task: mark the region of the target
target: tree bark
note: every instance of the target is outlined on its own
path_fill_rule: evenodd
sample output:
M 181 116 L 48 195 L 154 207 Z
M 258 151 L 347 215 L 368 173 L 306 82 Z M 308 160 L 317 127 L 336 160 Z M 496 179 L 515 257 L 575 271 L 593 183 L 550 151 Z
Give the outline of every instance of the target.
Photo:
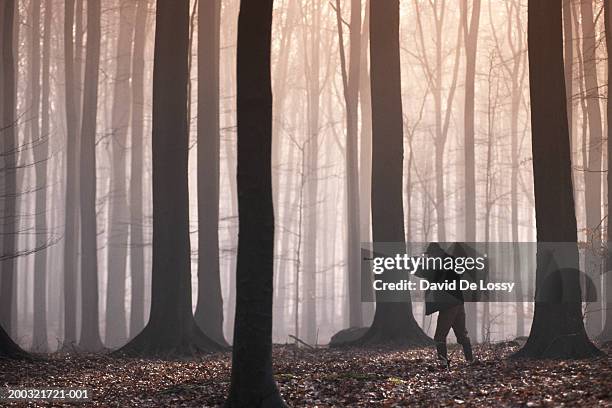
M 79 346 L 86 351 L 97 351 L 103 348 L 99 331 L 98 276 L 96 204 L 96 131 L 98 96 L 98 76 L 99 68 L 101 28 L 100 24 L 101 4 L 100 0 L 89 0 L 87 10 L 87 37 L 81 132 L 80 195 L 81 206 L 80 210 L 82 231 L 81 238 L 81 289 L 82 311 L 81 334 Z
M 599 253 L 601 249 L 602 229 L 601 197 L 602 175 L 601 171 L 603 151 L 603 136 L 601 111 L 599 101 L 599 87 L 597 75 L 597 56 L 593 5 L 591 1 L 580 1 L 582 35 L 585 94 L 587 109 L 589 137 L 588 142 L 588 163 L 585 169 L 585 196 L 587 240 L 589 244 L 585 257 L 585 266 L 587 274 L 593 281 L 596 292 L 596 301 L 590 302 L 586 316 L 586 324 L 587 332 L 591 335 L 597 335 L 602 329 L 601 294 L 601 275 L 602 265 Z
M 238 158 L 237 179 L 238 193 L 239 237 L 236 282 L 236 314 L 230 391 L 226 403 L 226 407 L 285 407 L 273 377 L 272 358 L 272 320 L 274 223 L 271 166 L 272 130 L 272 100 L 270 68 L 271 39 L 273 0 L 263 0 L 258 2 L 241 1 L 238 25 L 237 60 L 237 90 Z
M 77 342 L 77 317 L 76 313 L 77 303 L 76 285 L 78 270 L 78 249 L 77 245 L 79 232 L 78 201 L 78 168 L 79 164 L 78 151 L 78 141 L 77 130 L 79 121 L 77 111 L 77 80 L 75 76 L 74 39 L 74 18 L 75 0 L 66 0 L 64 8 L 64 54 L 66 133 L 66 173 L 64 243 L 64 337 L 63 341 L 64 347 L 70 349 Z
M 116 355 L 165 356 L 190 356 L 196 353 L 221 350 L 221 346 L 206 336 L 196 324 L 192 314 L 191 271 L 188 210 L 189 206 L 188 191 L 188 117 L 187 108 L 189 33 L 189 0 L 157 0 L 153 88 L 153 130 L 152 141 L 153 185 L 153 261 L 151 310 L 149 322 L 142 332 L 126 345 L 117 351 Z
M 350 35 L 350 59 L 347 67 L 346 57 L 344 49 L 344 40 L 342 16 L 340 1 L 336 0 L 335 6 L 337 23 L 344 94 L 346 109 L 346 151 L 345 168 L 346 172 L 347 244 L 347 272 L 349 307 L 349 327 L 362 327 L 363 319 L 360 290 L 361 274 L 361 261 L 360 257 L 361 251 L 360 226 L 358 136 L 358 110 L 361 40 L 361 0 L 351 0 Z
M 41 80 L 40 63 L 40 1 L 33 1 L 32 6 L 32 65 L 31 69 L 32 93 L 32 105 L 36 113 L 35 117 L 32 121 L 32 138 L 37 188 L 35 199 L 36 251 L 34 263 L 34 306 L 33 349 L 39 351 L 47 351 L 48 347 L 47 328 L 47 248 L 47 195 L 48 191 L 47 180 L 47 164 L 49 145 L 49 137 L 50 125 L 49 121 L 50 99 L 50 40 L 52 16 L 52 1 L 45 0 L 45 4 L 42 64 L 42 100 L 38 84 Z M 41 127 L 39 132 L 38 112 L 41 112 Z M 38 110 L 42 102 L 42 111 Z
M 198 136 L 197 150 L 198 186 L 198 296 L 195 319 L 200 328 L 212 339 L 220 344 L 226 345 L 223 330 L 223 301 L 221 291 L 219 260 L 219 170 L 220 150 L 219 91 L 220 19 L 221 5 L 219 0 L 200 1 L 198 5 L 198 112 L 197 118 Z
M 148 18 L 149 0 L 139 0 L 136 5 L 136 24 L 134 36 L 132 67 L 132 86 L 131 147 L 130 180 L 129 194 L 130 228 L 130 265 L 132 292 L 131 300 L 129 333 L 130 337 L 136 336 L 144 326 L 145 290 L 144 238 L 143 193 L 144 151 L 143 147 L 144 141 L 144 71 L 145 65 L 144 56 L 146 44 L 146 29 Z
M 481 4 L 481 0 L 474 0 L 472 4 L 472 14 L 468 20 L 468 0 L 462 0 L 463 33 L 466 53 L 466 72 L 464 114 L 464 153 L 465 201 L 465 238 L 467 242 L 476 242 L 476 187 L 475 164 L 475 128 L 474 124 L 475 112 L 475 87 L 476 61 Z M 466 306 L 468 332 L 475 336 L 477 332 L 477 303 L 469 302 Z
M 610 223 L 612 200 L 612 175 L 608 171 L 607 180 L 607 199 L 608 205 L 607 209 L 608 213 L 607 244 L 608 251 L 606 259 L 606 265 L 604 279 L 606 285 L 605 314 L 605 322 L 602 332 L 597 339 L 603 342 L 612 340 L 612 249 L 612 228 L 610 228 Z M 612 69 L 612 6 L 609 0 L 604 0 L 604 15 L 605 29 L 606 49 L 608 57 L 607 62 L 608 84 Z M 607 134 L 608 138 L 607 149 L 608 169 L 612 169 L 612 126 L 610 126 L 610 119 L 612 119 L 612 101 L 609 87 L 606 103 L 607 119 Z
M 383 2 L 372 2 L 370 6 L 370 35 L 372 111 L 372 190 L 371 194 L 373 243 L 382 243 L 386 242 L 405 243 L 403 199 L 403 119 L 401 93 L 400 45 L 399 36 L 400 15 L 399 0 L 391 0 Z M 373 323 L 369 329 L 361 339 L 357 340 L 358 344 L 374 344 L 391 343 L 410 346 L 424 346 L 432 342 L 418 325 L 413 315 L 410 293 L 406 292 L 402 302 L 377 302 Z
M 127 172 L 127 158 L 128 132 L 131 110 L 131 81 L 131 49 L 133 41 L 135 9 L 135 4 L 129 0 L 119 0 L 119 29 L 116 45 L 116 67 L 113 88 L 113 94 L 111 126 L 111 174 L 109 199 L 107 267 L 106 314 L 106 320 L 105 343 L 107 347 L 114 348 L 124 343 L 127 338 L 127 320 L 125 307 L 127 254 L 129 231 L 129 215 L 126 186 Z
M 529 337 L 524 347 L 512 356 L 516 358 L 584 358 L 602 353 L 588 340 L 582 319 L 580 286 L 578 268 L 577 229 L 573 193 L 570 145 L 568 124 L 565 81 L 563 65 L 563 54 L 561 2 L 545 2 L 538 0 L 528 0 L 528 45 L 531 105 L 532 145 L 538 250 L 537 254 L 536 293 L 534 317 Z M 555 256 L 563 256 L 567 270 L 557 271 L 550 257 L 550 244 L 563 245 L 563 253 Z
M 17 149 L 17 131 L 15 114 L 16 104 L 16 53 L 14 30 L 15 25 L 16 7 L 15 1 L 5 1 L 0 4 L 2 8 L 2 96 L 2 121 L 0 127 L 0 132 L 4 159 L 2 164 L 4 187 L 3 192 L 2 221 L 3 225 L 2 234 L 2 250 L 0 260 L 1 283 L 0 290 L 0 326 L 4 327 L 8 336 L 16 331 L 13 325 L 13 312 L 15 281 L 15 253 L 17 249 L 16 237 L 17 217 L 16 211 L 17 205 L 17 175 L 16 169 Z
M 317 341 L 317 262 L 318 178 L 319 129 L 320 81 L 321 7 L 313 2 L 307 5 L 311 7 L 310 41 L 305 43 L 305 50 L 310 49 L 306 70 L 307 88 L 307 138 L 303 146 L 304 154 L 303 172 L 305 192 L 305 216 L 303 220 L 304 242 L 302 308 L 302 326 L 300 338 L 309 344 L 314 345 Z

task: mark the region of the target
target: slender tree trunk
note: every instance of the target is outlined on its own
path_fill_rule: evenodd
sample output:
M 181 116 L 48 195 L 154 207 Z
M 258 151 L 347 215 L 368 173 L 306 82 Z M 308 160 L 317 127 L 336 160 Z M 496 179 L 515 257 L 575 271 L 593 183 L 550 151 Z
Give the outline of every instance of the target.
M 153 174 L 153 265 L 151 310 L 149 322 L 142 332 L 116 353 L 120 354 L 150 356 L 188 355 L 223 348 L 204 334 L 196 324 L 192 313 L 190 248 L 188 210 L 189 206 L 188 191 L 188 115 L 187 108 L 189 33 L 189 0 L 157 0 L 156 27 L 153 85 L 153 141 L 152 152 Z
M 599 333 L 602 327 L 601 298 L 601 259 L 600 255 L 602 227 L 601 199 L 601 171 L 603 151 L 603 136 L 601 111 L 599 103 L 599 87 L 597 75 L 597 62 L 595 28 L 592 1 L 580 1 L 582 34 L 585 95 L 587 108 L 589 137 L 588 142 L 588 164 L 585 170 L 586 217 L 587 239 L 589 245 L 585 257 L 587 276 L 592 279 L 596 290 L 596 301 L 590 302 L 586 319 L 587 332 L 591 335 L 595 335 Z
M 517 300 L 515 304 L 516 312 L 516 328 L 517 336 L 524 337 L 524 312 L 523 291 L 521 275 L 521 257 L 519 241 L 519 206 L 518 181 L 520 169 L 518 125 L 523 83 L 525 70 L 521 76 L 521 71 L 523 60 L 523 35 L 521 29 L 518 29 L 517 40 L 513 40 L 513 33 L 508 29 L 507 36 L 507 40 L 513 53 L 512 64 L 508 71 L 511 77 L 511 115 L 510 119 L 511 135 L 511 189 L 510 193 L 511 209 L 511 230 L 513 247 L 512 251 L 513 257 L 512 263 L 513 267 L 513 278 L 516 283 L 515 296 Z M 513 3 L 509 17 L 510 22 L 514 21 L 513 11 L 519 7 Z M 517 15 L 517 24 L 512 26 L 519 26 L 520 22 Z M 518 46 L 514 45 L 514 41 L 518 42 Z
M 129 334 L 133 338 L 144 326 L 145 291 L 144 274 L 144 235 L 143 230 L 144 224 L 143 207 L 144 135 L 143 131 L 144 123 L 144 69 L 145 65 L 144 56 L 146 44 L 146 35 L 147 17 L 149 9 L 149 0 L 138 0 L 137 5 L 132 64 L 132 85 L 131 149 L 130 178 L 129 196 L 130 226 L 130 255 L 131 289 L 130 325 Z
M 76 285 L 78 270 L 78 239 L 79 231 L 78 208 L 78 168 L 79 164 L 77 127 L 79 122 L 77 111 L 77 79 L 75 74 L 74 41 L 73 31 L 74 27 L 74 18 L 75 0 L 66 0 L 64 10 L 64 53 L 65 75 L 66 147 L 66 169 L 64 243 L 64 346 L 69 349 L 77 342 L 77 317 L 76 313 L 77 303 Z
M 481 3 L 481 0 L 473 0 L 472 5 L 472 14 L 468 21 L 468 0 L 462 0 L 463 31 L 466 53 L 466 69 L 464 115 L 464 153 L 465 201 L 465 238 L 467 242 L 476 242 L 476 187 L 475 164 L 475 127 L 474 123 L 475 111 L 475 87 L 476 61 Z M 467 302 L 466 307 L 468 333 L 477 336 L 477 302 Z
M 272 308 L 273 286 L 274 226 L 271 165 L 272 135 L 272 101 L 270 65 L 273 0 L 264 0 L 257 2 L 241 1 L 238 25 L 237 60 L 237 81 L 238 166 L 237 171 L 239 235 L 236 283 L 236 294 L 237 298 L 230 392 L 226 403 L 226 407 L 242 407 L 246 406 L 277 407 L 285 406 L 274 379 L 272 364 Z
M 47 164 L 50 126 L 49 125 L 50 93 L 49 85 L 50 67 L 50 36 L 52 17 L 52 0 L 45 0 L 42 69 L 42 104 L 41 123 L 42 127 L 39 133 L 38 124 L 38 114 L 41 101 L 38 86 L 41 80 L 40 63 L 40 17 L 41 1 L 32 2 L 32 65 L 31 69 L 32 93 L 32 106 L 36 113 L 35 117 L 32 121 L 32 136 L 37 188 L 35 199 L 36 249 L 34 271 L 34 306 L 33 349 L 40 351 L 47 351 L 48 346 L 47 329 L 47 248 L 47 194 L 49 190 L 47 184 Z
M 563 0 L 562 12 L 563 16 L 564 42 L 564 66 L 566 78 L 566 92 L 568 103 L 568 119 L 570 135 L 570 140 L 573 141 L 574 129 L 573 100 L 573 82 L 574 74 L 573 70 L 574 60 L 574 41 L 572 15 L 572 0 Z
M 372 143 L 372 216 L 373 238 L 374 243 L 395 242 L 405 242 L 403 200 L 403 121 L 401 91 L 401 79 L 399 37 L 400 15 L 399 0 L 391 0 L 383 2 L 372 2 L 370 12 L 371 17 L 370 38 L 373 142 Z M 410 293 L 407 291 L 401 302 L 377 302 L 373 323 L 363 337 L 358 340 L 358 344 L 369 344 L 392 343 L 414 346 L 428 345 L 431 341 L 418 325 L 413 315 Z
M 302 299 L 302 320 L 301 339 L 310 344 L 315 344 L 317 340 L 317 255 L 318 197 L 319 127 L 320 84 L 321 8 L 315 1 L 307 5 L 311 10 L 311 24 L 309 25 L 310 41 L 306 41 L 307 36 L 305 33 L 305 50 L 310 50 L 306 67 L 307 89 L 307 137 L 303 145 L 304 151 L 304 160 L 303 171 L 305 196 L 304 201 L 305 216 L 303 220 L 304 242 Z
M 282 31 L 282 37 L 273 78 L 273 93 L 275 97 L 273 116 L 273 135 L 272 158 L 273 180 L 273 193 L 276 212 L 280 220 L 279 225 L 281 229 L 276 231 L 276 249 L 274 265 L 275 269 L 275 296 L 273 304 L 276 323 L 273 328 L 275 336 L 286 331 L 286 285 L 289 269 L 285 266 L 287 262 L 285 258 L 292 236 L 288 231 L 293 215 L 291 204 L 291 175 L 288 171 L 284 176 L 285 184 L 284 189 L 280 189 L 281 177 L 277 169 L 282 165 L 283 138 L 285 121 L 283 114 L 286 96 L 287 82 L 287 77 L 289 70 L 289 57 L 296 25 L 295 21 L 299 3 L 295 2 L 288 2 L 286 16 Z M 287 149 L 290 162 L 294 147 L 294 143 L 289 143 Z M 280 201 L 282 191 L 283 202 Z
M 369 16 L 370 0 L 366 0 L 364 21 L 361 33 L 360 68 L 359 96 L 360 100 L 361 121 L 359 166 L 360 198 L 360 239 L 363 243 L 372 241 L 371 228 L 371 183 L 372 161 L 372 116 L 370 78 L 368 59 L 369 33 Z M 371 322 L 375 309 L 374 304 L 370 302 L 362 303 L 363 321 L 364 324 Z
M 534 184 L 538 248 L 537 257 L 535 312 L 530 334 L 525 346 L 512 356 L 516 358 L 583 358 L 602 354 L 588 339 L 582 320 L 580 284 L 578 271 L 577 228 L 572 187 L 571 158 L 563 61 L 562 21 L 561 2 L 545 2 L 538 0 L 528 0 L 528 42 Z M 562 258 L 566 270 L 558 271 L 550 252 L 550 245 L 563 245 L 563 252 L 554 255 Z
M 221 0 L 200 1 L 198 5 L 198 118 L 197 120 L 198 134 L 197 152 L 198 158 L 198 271 L 198 296 L 195 319 L 202 330 L 212 339 L 220 344 L 226 344 L 223 332 L 223 302 L 221 290 L 219 263 L 219 171 L 220 149 L 219 106 L 219 69 Z
M 102 348 L 102 344 L 99 333 L 98 276 L 97 241 L 96 204 L 96 156 L 95 151 L 98 96 L 98 79 L 101 29 L 100 22 L 101 5 L 100 0 L 89 0 L 87 10 L 87 31 L 86 60 L 83 99 L 80 157 L 81 155 L 80 178 L 81 224 L 82 228 L 81 241 L 81 268 L 82 272 L 81 285 L 82 314 L 80 347 L 88 351 L 96 351 Z
M 340 1 L 336 0 L 335 4 L 339 43 L 347 124 L 346 135 L 346 157 L 345 164 L 346 176 L 347 234 L 347 272 L 349 307 L 349 327 L 361 327 L 363 323 L 360 282 L 361 282 L 361 255 L 359 186 L 358 128 L 358 109 L 361 39 L 361 0 L 351 0 L 350 37 L 350 58 L 348 66 L 344 49 L 344 38 L 341 5 Z
M 108 275 L 106 295 L 106 320 L 105 343 L 107 347 L 114 348 L 124 343 L 127 338 L 127 319 L 125 307 L 127 254 L 129 230 L 129 214 L 126 185 L 127 173 L 127 160 L 128 130 L 130 122 L 131 106 L 130 98 L 131 94 L 131 49 L 133 41 L 135 11 L 135 5 L 129 0 L 119 0 L 119 27 L 116 45 L 116 67 L 113 88 L 113 95 L 111 125 L 111 160 L 108 227 L 107 271 Z

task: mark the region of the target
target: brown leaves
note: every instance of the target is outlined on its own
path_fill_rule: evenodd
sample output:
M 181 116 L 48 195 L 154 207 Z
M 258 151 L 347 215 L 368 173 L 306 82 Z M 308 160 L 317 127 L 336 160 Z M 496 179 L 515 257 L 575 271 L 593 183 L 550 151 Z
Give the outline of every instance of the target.
M 518 347 L 511 343 L 497 347 L 477 346 L 476 351 L 481 363 L 471 366 L 463 362 L 461 351 L 451 345 L 451 370 L 439 369 L 434 363 L 432 349 L 405 350 L 376 349 L 341 349 L 297 350 L 290 346 L 277 346 L 274 351 L 276 378 L 284 398 L 292 406 L 349 406 L 353 407 L 366 406 L 390 407 L 403 406 L 527 406 L 532 407 L 555 406 L 590 406 L 611 404 L 612 372 L 610 357 L 579 361 L 512 361 L 505 358 Z M 88 357 L 54 356 L 47 360 L 28 362 L 0 361 L 0 386 L 39 387 L 84 387 L 93 390 L 94 406 L 220 406 L 224 401 L 229 387 L 230 353 L 206 355 L 196 361 L 171 361 L 128 359 L 114 359 L 97 356 Z

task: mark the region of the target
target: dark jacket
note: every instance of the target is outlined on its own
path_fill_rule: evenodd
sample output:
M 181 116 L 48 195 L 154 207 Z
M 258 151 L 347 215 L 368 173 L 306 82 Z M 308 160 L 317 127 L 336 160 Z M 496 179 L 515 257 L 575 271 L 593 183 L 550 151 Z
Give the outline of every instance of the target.
M 428 289 L 425 293 L 425 311 L 427 316 L 439 311 L 444 310 L 464 302 L 463 295 L 459 285 L 462 276 L 451 270 L 447 270 L 443 269 L 422 269 L 417 271 L 415 275 L 435 284 L 445 283 L 449 284 L 455 281 L 455 289 L 436 290 Z M 452 256 L 444 251 L 437 243 L 431 243 L 425 252 L 428 257 L 437 257 L 442 259 L 443 261 L 448 258 L 452 258 Z

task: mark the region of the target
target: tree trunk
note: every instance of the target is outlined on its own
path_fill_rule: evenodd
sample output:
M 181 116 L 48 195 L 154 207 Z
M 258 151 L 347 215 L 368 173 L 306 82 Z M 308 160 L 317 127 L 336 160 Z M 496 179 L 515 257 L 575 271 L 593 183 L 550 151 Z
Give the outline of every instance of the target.
M 304 232 L 304 240 L 302 308 L 302 320 L 301 339 L 310 344 L 316 344 L 317 340 L 317 262 L 318 178 L 319 129 L 320 89 L 320 53 L 321 7 L 314 2 L 307 5 L 312 8 L 310 14 L 311 20 L 310 42 L 305 44 L 305 49 L 310 49 L 309 64 L 306 68 L 307 88 L 307 138 L 303 146 L 304 150 L 304 171 L 305 197 L 304 201 L 305 213 L 303 228 Z
M 213 350 L 222 350 L 221 346 L 203 334 L 195 322 L 192 312 L 190 247 L 188 211 L 188 124 L 187 101 L 188 78 L 189 22 L 189 2 L 185 0 L 157 0 L 156 27 L 153 85 L 153 141 L 152 152 L 153 174 L 153 264 L 151 310 L 149 322 L 142 332 L 116 353 L 120 354 L 148 356 L 190 355 Z
M 403 121 L 401 91 L 401 78 L 399 36 L 400 15 L 399 0 L 391 0 L 383 2 L 372 2 L 370 7 L 370 39 L 373 142 L 372 140 L 372 221 L 373 239 L 374 243 L 395 242 L 405 242 L 403 200 Z M 377 302 L 373 323 L 363 337 L 356 342 L 360 344 L 370 344 L 392 343 L 411 346 L 424 346 L 432 342 L 418 325 L 413 316 L 410 294 L 407 290 L 402 302 Z
M 512 356 L 516 358 L 583 358 L 598 355 L 602 353 L 588 340 L 582 319 L 581 308 L 581 296 L 578 269 L 577 230 L 573 194 L 571 163 L 563 57 L 561 2 L 545 2 L 538 0 L 528 0 L 528 44 L 530 84 L 533 164 L 538 250 L 537 254 L 536 293 L 534 317 L 528 341 L 523 348 Z M 554 263 L 550 262 L 550 248 L 548 243 L 565 246 L 563 252 L 557 256 L 563 256 L 566 268 L 563 272 L 554 270 Z
M 274 220 L 271 167 L 272 129 L 272 101 L 270 65 L 273 0 L 264 0 L 257 2 L 241 1 L 238 25 L 237 60 L 237 84 L 238 164 L 237 173 L 239 228 L 239 236 L 236 281 L 236 309 L 231 384 L 226 407 L 256 406 L 261 407 L 274 407 L 285 406 L 274 379 L 272 365 L 272 321 Z
M 335 4 L 343 82 L 344 96 L 346 107 L 346 153 L 345 168 L 346 172 L 347 238 L 347 271 L 350 327 L 361 327 L 363 323 L 360 286 L 361 278 L 361 261 L 360 257 L 361 251 L 360 226 L 359 179 L 358 136 L 358 99 L 359 93 L 361 22 L 361 0 L 351 0 L 350 37 L 350 60 L 347 68 L 344 41 L 342 15 L 340 1 L 336 0 Z
M 286 285 L 289 269 L 286 265 L 286 256 L 292 235 L 288 231 L 293 215 L 291 204 L 291 191 L 289 187 L 292 179 L 289 171 L 284 176 L 277 170 L 281 164 L 283 145 L 283 127 L 285 122 L 283 117 L 286 94 L 290 52 L 292 45 L 293 35 L 296 26 L 295 21 L 299 3 L 295 2 L 288 2 L 286 16 L 282 30 L 282 37 L 273 78 L 273 93 L 275 97 L 273 116 L 273 136 L 272 158 L 273 180 L 273 196 L 281 229 L 276 231 L 275 236 L 275 292 L 273 304 L 274 309 L 275 323 L 273 328 L 275 337 L 286 331 Z M 288 161 L 291 160 L 292 152 L 295 147 L 293 143 L 288 143 Z M 286 187 L 281 190 L 280 185 L 281 177 L 284 177 Z M 280 204 L 281 191 L 283 200 Z
M 604 279 L 606 285 L 605 314 L 605 321 L 602 333 L 599 335 L 598 339 L 603 342 L 612 340 L 612 249 L 612 228 L 610 228 L 610 222 L 612 202 L 612 175 L 608 171 L 607 180 L 608 223 L 607 234 L 607 245 L 608 251 L 606 259 L 606 265 Z M 612 12 L 610 0 L 604 0 L 604 15 L 607 58 L 607 65 L 608 83 L 612 70 Z M 612 119 L 612 101 L 609 90 L 609 96 L 606 101 L 607 119 L 607 134 L 608 138 L 607 149 L 608 169 L 612 169 L 612 127 L 609 120 Z
M 360 238 L 361 242 L 369 242 L 372 240 L 371 221 L 371 183 L 372 161 L 372 116 L 370 78 L 368 59 L 369 33 L 369 16 L 370 0 L 366 0 L 365 7 L 365 15 L 361 35 L 359 98 L 360 103 L 361 123 L 359 160 L 360 222 Z M 363 323 L 367 324 L 372 321 L 375 310 L 374 304 L 370 302 L 362 303 Z M 410 208 L 409 202 L 407 207 Z
M 220 43 L 220 17 L 221 7 L 220 0 L 211 0 L 198 2 L 198 114 L 197 118 L 198 136 L 197 150 L 198 186 L 198 296 L 195 319 L 200 328 L 212 339 L 220 344 L 227 345 L 223 333 L 223 301 L 221 291 L 219 263 L 219 171 L 220 149 L 219 104 L 219 65 Z
M 467 242 L 476 242 L 476 187 L 475 164 L 475 127 L 474 123 L 475 113 L 475 88 L 476 60 L 481 3 L 481 0 L 474 0 L 472 6 L 472 14 L 468 21 L 468 0 L 462 0 L 463 30 L 466 53 L 466 72 L 464 114 L 464 153 L 465 201 L 465 238 Z M 477 303 L 469 301 L 466 305 L 467 323 L 467 331 L 473 336 L 477 337 Z
M 119 0 L 119 27 L 116 45 L 116 68 L 113 89 L 112 116 L 111 121 L 111 160 L 108 229 L 106 312 L 106 320 L 105 343 L 107 347 L 114 348 L 124 343 L 127 338 L 127 328 L 125 304 L 126 286 L 126 273 L 129 225 L 129 215 L 126 186 L 127 172 L 127 161 L 128 129 L 130 121 L 131 105 L 130 101 L 131 51 L 134 29 L 135 5 L 129 0 Z
M 86 57 L 83 98 L 80 158 L 81 156 L 80 175 L 81 224 L 82 228 L 81 241 L 81 268 L 82 272 L 81 285 L 82 314 L 81 333 L 79 345 L 82 349 L 89 351 L 97 351 L 103 348 L 99 333 L 98 276 L 97 243 L 96 204 L 96 156 L 95 151 L 98 96 L 98 80 L 101 30 L 100 23 L 101 4 L 99 0 L 89 0 L 87 10 L 87 34 Z
M 15 271 L 16 264 L 15 253 L 17 249 L 17 216 L 16 212 L 17 204 L 17 152 L 16 148 L 18 135 L 15 116 L 16 102 L 16 61 L 15 54 L 16 50 L 14 33 L 16 9 L 15 2 L 11 1 L 3 1 L 2 46 L 3 83 L 2 106 L 3 112 L 1 130 L 2 140 L 4 189 L 1 193 L 4 197 L 3 208 L 2 252 L 0 258 L 1 281 L 0 294 L 0 325 L 5 328 L 7 334 L 14 334 L 13 319 L 14 293 L 16 280 Z
M 129 190 L 130 232 L 130 248 L 131 298 L 129 336 L 135 337 L 145 325 L 144 316 L 145 298 L 144 255 L 144 236 L 143 229 L 144 223 L 143 208 L 144 132 L 144 68 L 145 64 L 144 57 L 146 42 L 146 30 L 149 7 L 149 0 L 141 0 L 137 1 L 136 22 L 134 37 L 132 65 L 132 94 L 131 141 L 130 184 Z
M 0 359 L 4 358 L 15 359 L 24 359 L 28 358 L 28 354 L 17 345 L 0 325 Z
M 41 80 L 40 63 L 40 1 L 32 2 L 32 65 L 31 69 L 32 93 L 32 106 L 36 113 L 32 122 L 32 138 L 37 188 L 35 199 L 36 251 L 34 269 L 34 306 L 33 349 L 44 352 L 48 349 L 47 326 L 47 239 L 47 194 L 49 190 L 47 184 L 47 166 L 50 126 L 49 121 L 50 99 L 50 37 L 52 17 L 52 4 L 51 0 L 45 0 L 42 70 L 42 101 L 41 128 L 39 133 L 38 123 L 38 114 L 41 102 L 39 84 Z
M 78 200 L 78 168 L 79 164 L 77 130 L 79 121 L 77 111 L 77 86 L 79 82 L 75 76 L 74 39 L 73 35 L 75 0 L 66 0 L 64 11 L 64 53 L 65 75 L 66 147 L 66 173 L 64 243 L 64 337 L 64 347 L 70 350 L 77 340 L 77 317 L 76 313 L 77 299 L 76 287 L 78 270 L 78 237 L 79 233 Z
M 601 206 L 601 171 L 603 150 L 602 131 L 602 120 L 599 102 L 599 87 L 597 75 L 597 56 L 593 5 L 591 1 L 580 1 L 582 34 L 585 95 L 587 108 L 589 137 L 588 142 L 588 164 L 585 170 L 586 223 L 588 248 L 585 257 L 585 266 L 588 277 L 592 279 L 596 290 L 596 301 L 589 302 L 586 317 L 586 325 L 587 331 L 591 336 L 599 333 L 602 327 L 601 320 L 601 258 L 599 254 L 601 247 L 602 221 Z

